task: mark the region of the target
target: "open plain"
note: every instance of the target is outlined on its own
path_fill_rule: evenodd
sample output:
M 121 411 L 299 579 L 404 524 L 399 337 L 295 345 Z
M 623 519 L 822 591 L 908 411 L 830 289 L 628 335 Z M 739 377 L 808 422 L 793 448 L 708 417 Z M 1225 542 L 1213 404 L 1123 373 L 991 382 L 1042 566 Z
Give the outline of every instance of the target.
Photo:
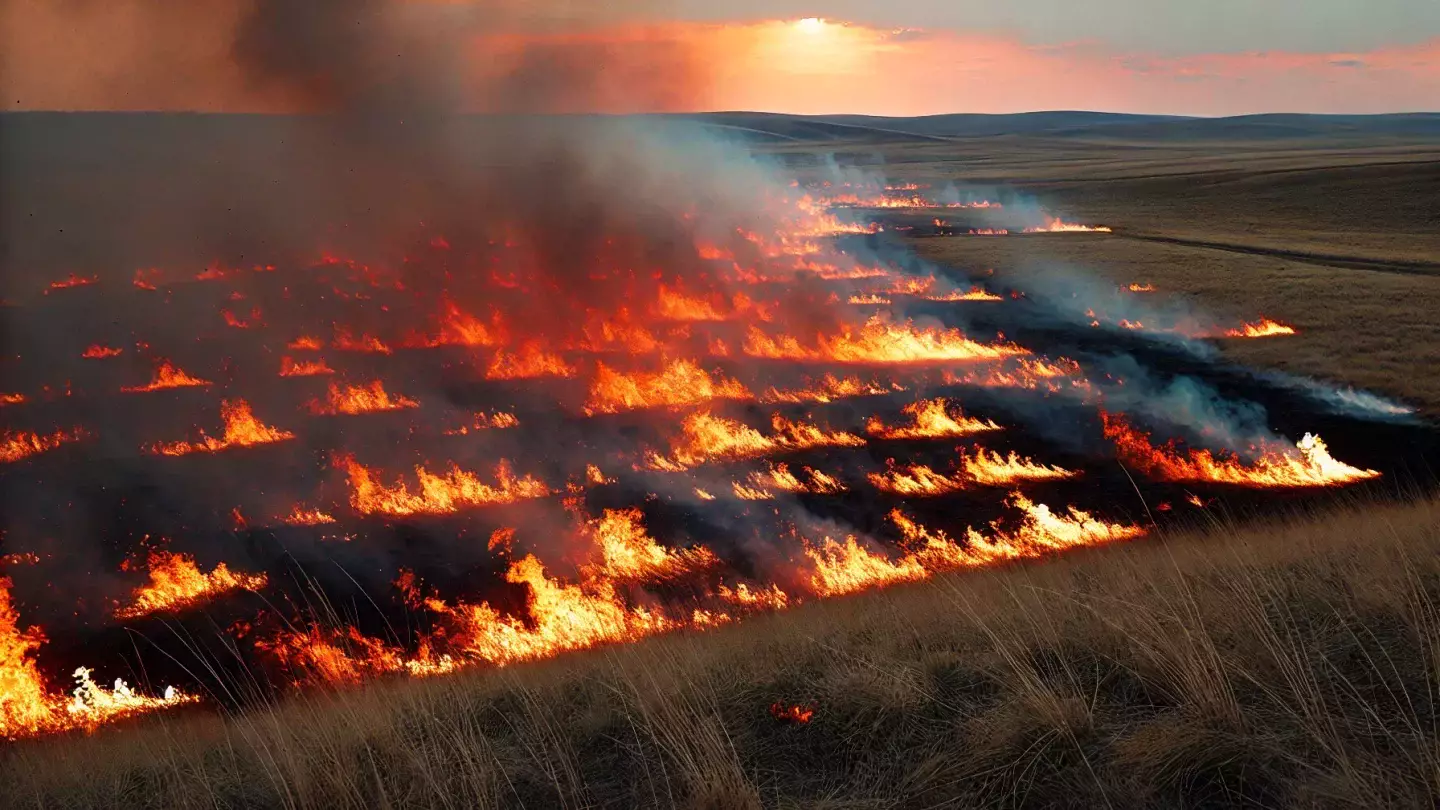
M 880 230 L 838 236 L 865 243 L 858 250 L 913 252 L 946 279 L 1014 293 L 974 305 L 1066 312 L 1040 295 L 1062 274 L 1077 290 L 1141 296 L 1230 323 L 1265 317 L 1296 333 L 1270 339 L 1206 338 L 1218 353 L 1123 343 L 1139 364 L 1191 363 L 1235 390 L 1250 391 L 1241 369 L 1284 371 L 1328 391 L 1366 390 L 1399 414 L 1392 422 L 1322 412 L 1276 395 L 1269 416 L 1287 427 L 1312 418 L 1341 431 L 1336 457 L 1383 470 L 1356 489 L 1321 488 L 1321 496 L 1222 481 L 1144 480 L 1153 470 L 1124 457 L 1092 457 L 1029 423 L 1015 429 L 1022 450 L 1055 450 L 1086 482 L 1074 490 L 1104 521 L 1078 521 L 1086 540 L 979 561 L 876 574 L 923 559 L 926 549 L 976 549 L 944 534 L 907 535 L 886 555 L 859 555 L 870 566 L 866 587 L 805 591 L 786 608 L 719 620 L 695 618 L 666 631 L 515 653 L 533 625 L 517 621 L 486 651 L 496 665 L 406 679 L 435 661 L 403 647 L 406 663 L 322 688 L 278 689 L 241 649 L 248 634 L 204 620 L 154 619 L 129 636 L 136 650 L 153 644 L 171 660 L 145 660 L 209 686 L 202 702 L 86 730 L 17 739 L 0 751 L 0 776 L 15 807 L 1429 807 L 1440 801 L 1440 507 L 1428 463 L 1435 460 L 1440 378 L 1440 124 L 1433 117 L 1259 117 L 1218 121 L 1079 115 L 824 120 L 718 113 L 700 118 L 808 187 L 853 173 L 1040 211 L 1110 231 L 971 234 L 988 226 L 986 209 L 846 208 Z M 223 536 L 256 560 L 268 553 L 295 567 L 267 571 L 296 578 L 283 599 L 265 600 L 260 616 L 304 601 L 307 614 L 348 626 L 378 589 L 333 597 L 340 576 L 306 555 L 323 546 L 217 517 L 182 510 L 174 531 L 224 519 Z M 882 463 L 938 458 L 936 450 L 890 443 L 855 464 L 850 494 L 807 493 L 805 504 L 834 524 L 883 534 L 891 501 L 860 491 Z M 481 557 L 488 534 L 467 525 L 410 523 L 398 505 L 342 520 L 348 549 L 380 516 L 420 568 L 432 537 L 460 525 L 464 552 Z M 354 631 L 348 653 L 371 650 L 457 608 L 404 586 L 371 638 Z M 975 381 L 896 376 L 909 390 L 880 390 L 877 409 L 941 389 L 968 413 L 1010 413 L 965 387 Z M 618 509 L 641 464 L 612 468 L 555 494 Z M 1024 343 L 1045 329 L 1064 333 L 1058 346 L 1092 348 L 1085 317 L 1063 329 L 1019 318 L 975 325 Z M 990 505 L 930 499 L 926 523 L 959 536 Z M 705 536 L 672 506 L 710 479 L 688 480 L 643 507 L 662 510 L 660 526 Z M 419 361 L 367 356 L 401 391 L 429 390 Z M 259 285 L 243 288 L 265 311 L 216 297 L 244 327 L 285 309 Z M 539 424 L 576 454 L 592 450 L 569 417 Z M 675 475 L 710 459 L 687 459 L 678 443 L 647 472 Z M 541 442 L 507 451 L 547 473 L 559 452 Z M 793 462 L 836 471 L 843 441 Z M 195 372 L 226 386 L 246 382 L 226 361 Z M 348 463 L 352 505 L 362 513 L 365 467 Z M 345 418 L 344 403 L 315 400 L 311 420 Z M 586 414 L 624 412 L 591 389 Z M 416 427 L 386 422 L 386 442 L 417 435 Z M 14 505 L 25 489 L 23 471 L 3 480 Z M 197 465 L 185 486 L 218 486 Z M 1072 428 L 1068 409 L 1035 420 Z M 777 339 L 769 361 L 800 353 Z

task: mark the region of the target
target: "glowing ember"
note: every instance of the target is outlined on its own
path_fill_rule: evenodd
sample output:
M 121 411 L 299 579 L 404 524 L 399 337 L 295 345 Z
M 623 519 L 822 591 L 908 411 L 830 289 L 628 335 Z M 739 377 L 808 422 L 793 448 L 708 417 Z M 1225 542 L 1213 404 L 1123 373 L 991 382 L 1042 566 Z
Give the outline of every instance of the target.
M 336 372 L 329 367 L 323 359 L 319 359 L 312 361 L 297 361 L 287 356 L 282 356 L 281 361 L 280 377 L 294 377 L 332 375 Z
M 1148 283 L 1130 283 L 1127 289 L 1133 293 L 1146 293 L 1155 292 L 1157 288 L 1153 285 Z
M 143 386 L 121 388 L 122 392 L 135 393 L 150 392 L 167 389 L 191 387 L 207 387 L 211 385 L 209 381 L 190 376 L 176 367 L 167 360 L 161 360 L 150 383 Z
M 232 590 L 260 590 L 268 583 L 265 574 L 254 575 L 232 572 L 223 561 L 209 573 L 202 573 L 191 556 L 160 551 L 151 553 L 148 560 L 149 582 L 136 590 L 129 605 L 116 611 L 115 616 L 124 619 L 136 618 L 158 612 L 176 612 L 196 607 Z
M 909 322 L 899 325 L 889 323 L 876 316 L 857 329 L 845 325 L 837 336 L 817 335 L 813 346 L 807 346 L 792 336 L 771 337 L 752 326 L 747 335 L 743 349 L 747 354 L 764 358 L 845 363 L 911 363 L 937 361 L 993 360 L 1028 353 L 1024 348 L 1003 344 L 982 344 L 969 339 L 960 330 L 935 328 L 919 329 Z
M 81 355 L 83 359 L 104 359 L 118 356 L 123 353 L 123 349 L 96 344 L 88 347 Z
M 919 401 L 908 405 L 901 411 L 911 417 L 914 424 L 902 427 L 889 427 L 876 416 L 867 421 L 866 431 L 880 439 L 905 440 L 953 437 L 1002 430 L 994 421 L 966 417 L 956 407 L 954 416 L 949 412 L 950 402 L 943 397 Z
M 841 432 L 828 432 L 814 425 L 792 422 L 777 414 L 772 417 L 773 435 L 767 436 L 741 422 L 711 415 L 707 410 L 687 416 L 682 426 L 682 435 L 674 440 L 670 458 L 650 453 L 646 459 L 651 470 L 679 471 L 714 460 L 732 460 L 827 446 L 861 446 L 865 440 L 852 434 Z
M 413 493 L 402 480 L 388 487 L 380 481 L 377 474 L 349 457 L 339 459 L 336 466 L 346 471 L 351 489 L 351 505 L 358 513 L 400 516 L 419 514 L 446 514 L 477 506 L 514 503 L 523 500 L 545 497 L 553 493 L 546 485 L 529 475 L 517 479 L 507 461 L 503 460 L 496 465 L 494 484 L 482 482 L 477 476 L 454 465 L 443 475 L 433 474 L 418 465 L 415 470 L 419 488 Z
M 1114 442 L 1122 461 L 1159 480 L 1216 482 L 1251 487 L 1307 487 L 1336 485 L 1380 477 L 1379 471 L 1360 469 L 1331 458 L 1325 443 L 1309 433 L 1293 448 L 1264 449 L 1248 464 L 1233 456 L 1218 456 L 1205 449 L 1191 449 L 1184 453 L 1171 444 L 1158 449 L 1150 443 L 1148 435 L 1129 425 L 1122 417 L 1103 413 L 1105 435 Z
M 716 399 L 750 399 L 753 395 L 740 383 L 717 374 L 711 376 L 694 361 L 681 359 L 672 362 L 659 372 L 620 372 L 602 363 L 598 363 L 585 410 L 587 414 L 610 413 L 644 408 L 689 405 Z
M 467 435 L 471 432 L 492 429 L 503 429 L 517 427 L 520 423 L 517 417 L 510 413 L 499 412 L 489 415 L 482 412 L 474 414 L 470 423 L 457 428 L 444 430 L 444 435 Z
M 220 440 L 206 435 L 200 430 L 200 440 L 192 443 L 188 442 L 162 443 L 152 446 L 148 451 L 157 455 L 178 456 L 194 453 L 214 453 L 233 448 L 275 443 L 295 439 L 295 434 L 265 425 L 255 418 L 249 404 L 242 400 L 221 402 L 221 417 L 225 427 Z
M 284 524 L 299 526 L 310 526 L 332 524 L 337 522 L 333 516 L 318 509 L 307 509 L 297 505 L 290 514 L 281 519 Z
M 0 407 L 21 404 L 27 401 L 27 396 L 17 393 L 0 393 Z
M 0 432 L 0 463 L 10 463 L 57 448 L 66 443 L 78 441 L 86 436 L 79 428 L 71 430 L 59 430 L 53 433 L 44 435 L 28 432 Z
M 67 289 L 84 286 L 95 285 L 99 280 L 99 276 L 81 277 L 73 273 L 68 278 L 50 283 L 49 287 L 46 291 L 47 296 L 52 291 Z
M 382 381 L 376 380 L 364 386 L 338 385 L 331 383 L 328 388 L 327 400 L 323 403 L 313 399 L 308 405 L 310 412 L 320 415 L 355 415 L 367 413 L 393 411 L 418 408 L 419 402 L 399 395 L 392 396 L 384 389 Z
M 809 723 L 815 714 L 815 708 L 811 706 L 787 705 L 777 702 L 769 706 L 769 712 L 777 721 L 782 723 L 803 725 Z

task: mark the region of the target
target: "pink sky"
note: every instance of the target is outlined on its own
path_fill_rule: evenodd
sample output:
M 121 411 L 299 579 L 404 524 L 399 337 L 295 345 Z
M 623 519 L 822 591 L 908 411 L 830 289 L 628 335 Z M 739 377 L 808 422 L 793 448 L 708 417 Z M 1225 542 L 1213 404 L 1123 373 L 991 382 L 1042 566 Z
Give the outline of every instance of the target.
M 472 110 L 508 106 L 526 94 L 514 75 L 565 62 L 565 80 L 552 84 L 543 110 L 619 112 L 725 110 L 893 115 L 1074 109 L 1202 115 L 1276 112 L 1372 113 L 1440 109 L 1440 39 L 1351 53 L 1276 51 L 1163 55 L 1092 40 L 1037 45 L 1005 32 L 878 27 L 822 20 L 615 23 L 569 33 L 495 32 L 465 34 L 462 65 L 447 66 L 444 80 L 457 86 L 455 97 Z M 81 18 L 62 10 L 67 5 L 25 0 L 0 6 L 0 85 L 9 109 L 149 109 L 276 112 L 305 106 L 282 88 L 257 86 L 234 63 L 229 46 L 239 15 L 226 0 L 204 0 L 154 19 L 119 0 Z M 504 95 L 487 90 L 508 75 Z M 584 76 L 583 86 L 571 86 L 574 76 Z

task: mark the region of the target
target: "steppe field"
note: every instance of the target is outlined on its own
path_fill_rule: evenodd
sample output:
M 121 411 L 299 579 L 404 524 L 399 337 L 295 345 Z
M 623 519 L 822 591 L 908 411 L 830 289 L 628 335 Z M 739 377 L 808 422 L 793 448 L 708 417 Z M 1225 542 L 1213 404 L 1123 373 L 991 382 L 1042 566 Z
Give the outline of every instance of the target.
M 185 708 L 94 731 L 11 742 L 0 754 L 5 806 L 165 808 L 827 808 L 1433 807 L 1440 803 L 1440 502 L 1424 469 L 1363 494 L 1260 511 L 1222 501 L 1138 539 L 822 600 L 723 626 L 568 653 L 550 660 L 296 694 L 233 714 Z M 725 114 L 706 119 L 806 178 L 825 160 L 882 170 L 890 181 L 1026 194 L 1070 221 L 1109 226 L 1112 233 L 1014 235 L 1006 238 L 928 235 L 919 226 L 944 214 L 893 211 L 886 222 L 918 225 L 911 233 L 889 230 L 925 258 L 983 280 L 1075 267 L 1120 286 L 1143 283 L 1221 316 L 1274 318 L 1298 330 L 1289 339 L 1218 341 L 1226 359 L 1368 390 L 1414 407 L 1422 419 L 1440 418 L 1440 129 L 1433 119 L 1152 121 L 790 119 Z M 1135 493 L 1135 514 L 1158 507 Z

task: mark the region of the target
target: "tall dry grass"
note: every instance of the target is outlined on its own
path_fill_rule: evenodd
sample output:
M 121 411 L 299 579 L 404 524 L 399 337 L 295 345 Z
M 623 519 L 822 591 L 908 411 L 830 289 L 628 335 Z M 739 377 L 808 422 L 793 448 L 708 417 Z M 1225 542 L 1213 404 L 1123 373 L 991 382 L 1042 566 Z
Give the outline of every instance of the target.
M 0 754 L 6 805 L 18 807 L 568 808 L 1313 806 L 1426 807 L 1440 803 L 1440 501 L 1362 506 L 1245 529 L 1225 524 L 1033 564 L 947 577 L 910 587 L 820 603 L 718 631 L 572 655 L 549 663 L 336 693 L 313 693 L 237 717 L 165 717 L 94 736 L 24 743 Z M 767 711 L 772 701 L 817 705 L 808 725 L 779 724 Z

